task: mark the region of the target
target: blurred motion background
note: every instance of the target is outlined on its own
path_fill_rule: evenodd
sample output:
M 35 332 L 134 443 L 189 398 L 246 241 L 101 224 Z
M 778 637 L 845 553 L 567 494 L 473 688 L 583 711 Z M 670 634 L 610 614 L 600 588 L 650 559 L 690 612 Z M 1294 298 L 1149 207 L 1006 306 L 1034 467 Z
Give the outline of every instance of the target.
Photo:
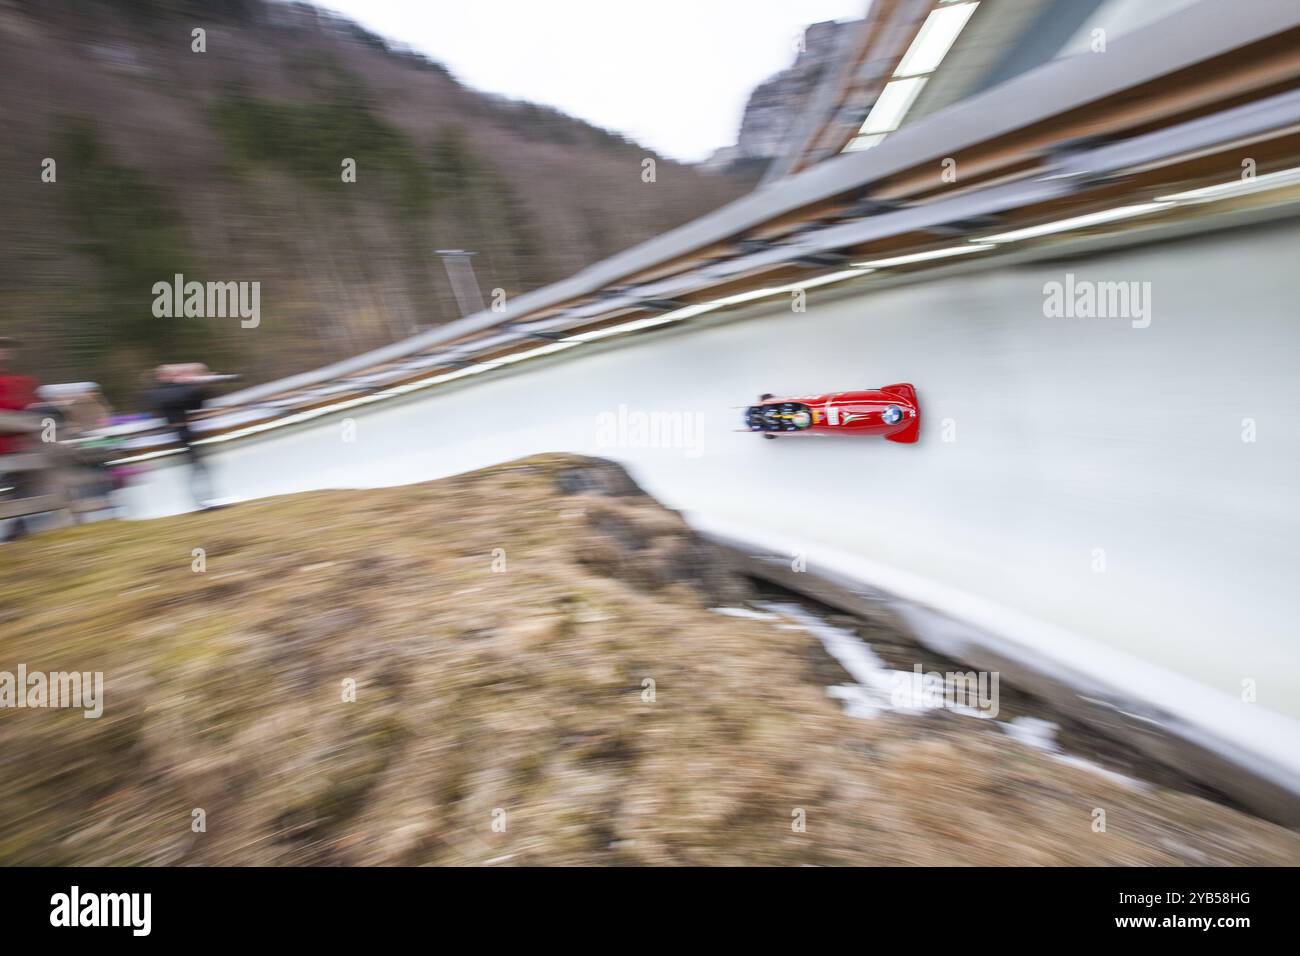
M 868 82 L 839 102 L 825 100 L 835 76 L 864 51 L 885 60 L 893 48 L 877 34 L 882 20 L 907 21 L 896 0 L 878 0 L 870 16 L 812 23 L 802 36 L 764 35 L 766 46 L 789 51 L 790 65 L 754 88 L 738 124 L 736 142 L 692 166 L 552 108 L 469 88 L 427 55 L 378 34 L 337 12 L 276 0 L 3 0 L 0 4 L 0 107 L 5 131 L 0 156 L 6 215 L 0 221 L 0 331 L 24 341 L 30 369 L 43 382 L 94 380 L 114 405 L 134 398 L 144 368 L 185 355 L 262 382 L 338 360 L 443 323 L 462 314 L 435 249 L 470 249 L 480 288 L 514 297 L 666 231 L 824 157 L 839 131 L 851 131 L 850 150 L 876 144 L 884 134 L 1050 59 L 1088 48 L 1090 23 L 1105 21 L 1111 38 L 1186 6 L 1191 0 L 990 0 L 947 4 L 915 75 L 885 91 L 871 118 L 875 90 Z M 194 279 L 229 278 L 275 284 L 274 321 L 252 341 L 229 322 L 157 322 L 149 312 L 151 284 L 178 273 Z M 434 8 L 340 1 L 332 6 L 384 23 L 415 22 L 409 33 L 441 35 Z M 773 0 L 763 5 L 721 4 L 709 24 L 766 20 L 755 11 L 790 6 Z M 32 161 L 54 157 L 62 179 L 53 202 Z M 708 41 L 739 59 L 753 54 L 720 29 Z M 557 36 L 585 16 L 581 6 L 556 10 Z M 358 181 L 338 190 L 341 156 L 358 160 Z M 545 69 L 583 73 L 584 64 L 540 55 Z M 630 72 L 609 81 L 621 89 L 662 81 Z M 207 31 L 206 53 L 193 53 L 189 32 L 198 23 Z M 646 157 L 658 163 L 654 190 L 646 189 L 640 175 Z M 680 86 L 670 90 L 686 124 L 692 110 Z M 636 44 L 635 21 L 608 46 Z M 831 6 L 866 12 L 870 4 L 841 0 Z M 687 82 L 698 87 L 707 73 L 697 63 Z M 491 59 L 492 37 L 484 37 L 479 59 Z M 671 71 L 674 50 L 655 50 Z
M 547 107 L 467 89 L 432 59 L 392 44 L 348 19 L 302 4 L 256 0 L 4 0 L 0 5 L 0 126 L 0 171 L 6 214 L 0 218 L 0 331 L 25 343 L 25 361 L 42 382 L 96 380 L 114 404 L 133 398 L 144 369 L 182 356 L 241 371 L 253 381 L 275 378 L 365 351 L 461 315 L 435 249 L 473 249 L 480 285 L 512 296 L 564 276 L 738 197 L 753 183 L 752 175 L 695 169 Z M 275 284 L 275 320 L 251 341 L 234 322 L 159 322 L 150 313 L 152 283 L 178 273 L 200 281 L 231 278 Z M 658 161 L 657 189 L 644 189 L 639 173 L 645 156 Z M 57 159 L 57 193 L 39 178 L 41 157 Z M 342 157 L 357 159 L 357 181 L 339 189 Z M 197 24 L 207 29 L 207 53 L 192 53 L 190 31 Z

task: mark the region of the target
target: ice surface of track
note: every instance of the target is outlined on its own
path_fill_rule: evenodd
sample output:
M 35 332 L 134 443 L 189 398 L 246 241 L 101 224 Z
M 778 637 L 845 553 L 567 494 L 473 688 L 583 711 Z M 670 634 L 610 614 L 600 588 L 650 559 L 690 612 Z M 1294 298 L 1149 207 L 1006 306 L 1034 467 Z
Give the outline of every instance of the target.
M 605 347 L 578 347 L 567 356 L 353 412 L 356 441 L 346 442 L 341 416 L 212 449 L 219 493 L 239 497 L 422 481 L 537 452 L 563 450 L 618 458 L 651 493 L 704 527 L 806 554 L 807 563 L 872 577 L 912 598 L 1013 631 L 1050 654 L 1204 720 L 1294 766 L 1300 765 L 1300 674 L 1296 624 L 1300 543 L 1300 316 L 1300 227 L 1295 220 L 1070 260 L 997 268 L 841 297 L 813 290 L 806 314 L 783 304 L 741 321 L 683 329 Z M 787 437 L 770 442 L 738 431 L 740 406 L 763 392 L 801 394 L 902 382 L 917 384 L 924 417 L 920 442 L 912 447 L 871 439 Z M 1150 282 L 1151 326 L 1137 329 L 1128 319 L 1045 318 L 1044 283 L 1064 281 L 1067 270 L 1078 280 Z M 677 447 L 643 447 L 636 433 L 617 429 L 621 404 L 627 413 L 680 413 L 702 430 L 679 432 Z M 132 493 L 141 515 L 184 509 L 180 469 L 164 466 Z M 1255 683 L 1257 702 L 1242 701 L 1246 681 Z

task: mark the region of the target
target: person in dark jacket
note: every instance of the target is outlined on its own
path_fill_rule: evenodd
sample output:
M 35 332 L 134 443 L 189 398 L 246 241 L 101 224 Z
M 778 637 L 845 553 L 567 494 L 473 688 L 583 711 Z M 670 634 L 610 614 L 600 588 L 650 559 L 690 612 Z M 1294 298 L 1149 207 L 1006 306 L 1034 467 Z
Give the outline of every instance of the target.
M 190 488 L 196 504 L 200 508 L 212 507 L 212 486 L 209 472 L 195 444 L 196 438 L 192 426 L 192 415 L 201 409 L 216 384 L 237 380 L 238 376 L 212 373 L 203 363 L 181 363 L 157 366 L 154 374 L 156 385 L 147 392 L 147 401 L 172 427 L 190 465 Z

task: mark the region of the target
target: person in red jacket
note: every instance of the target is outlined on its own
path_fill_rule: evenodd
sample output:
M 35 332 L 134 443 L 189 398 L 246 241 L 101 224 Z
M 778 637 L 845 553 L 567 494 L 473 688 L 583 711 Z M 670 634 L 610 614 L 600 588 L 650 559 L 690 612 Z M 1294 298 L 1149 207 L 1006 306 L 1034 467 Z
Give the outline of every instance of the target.
M 34 379 L 11 372 L 10 365 L 16 351 L 16 343 L 11 339 L 0 336 L 0 413 L 24 411 L 36 401 L 36 383 Z M 21 452 L 28 441 L 28 435 L 20 432 L 5 432 L 3 422 L 0 422 L 0 492 L 23 497 L 30 493 L 26 473 L 21 471 L 5 474 L 4 456 Z M 9 522 L 0 522 L 0 541 L 11 541 L 27 533 L 27 521 L 22 517 Z
M 17 349 L 17 343 L 11 339 L 0 336 L 0 411 L 21 412 L 36 401 L 36 379 L 14 373 L 9 369 Z M 0 430 L 0 455 L 12 454 L 20 451 L 24 443 L 24 435 Z

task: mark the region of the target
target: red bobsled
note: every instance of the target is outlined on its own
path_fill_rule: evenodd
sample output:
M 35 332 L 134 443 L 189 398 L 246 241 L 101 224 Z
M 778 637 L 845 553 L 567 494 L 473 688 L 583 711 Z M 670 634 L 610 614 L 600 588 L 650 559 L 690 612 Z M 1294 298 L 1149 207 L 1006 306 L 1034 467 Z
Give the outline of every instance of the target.
M 746 430 L 763 433 L 767 439 L 786 434 L 823 434 L 878 435 L 895 442 L 914 443 L 919 437 L 920 411 L 914 386 L 905 382 L 870 390 L 840 392 L 809 397 L 779 398 L 769 394 L 760 396 L 760 403 L 745 409 Z

